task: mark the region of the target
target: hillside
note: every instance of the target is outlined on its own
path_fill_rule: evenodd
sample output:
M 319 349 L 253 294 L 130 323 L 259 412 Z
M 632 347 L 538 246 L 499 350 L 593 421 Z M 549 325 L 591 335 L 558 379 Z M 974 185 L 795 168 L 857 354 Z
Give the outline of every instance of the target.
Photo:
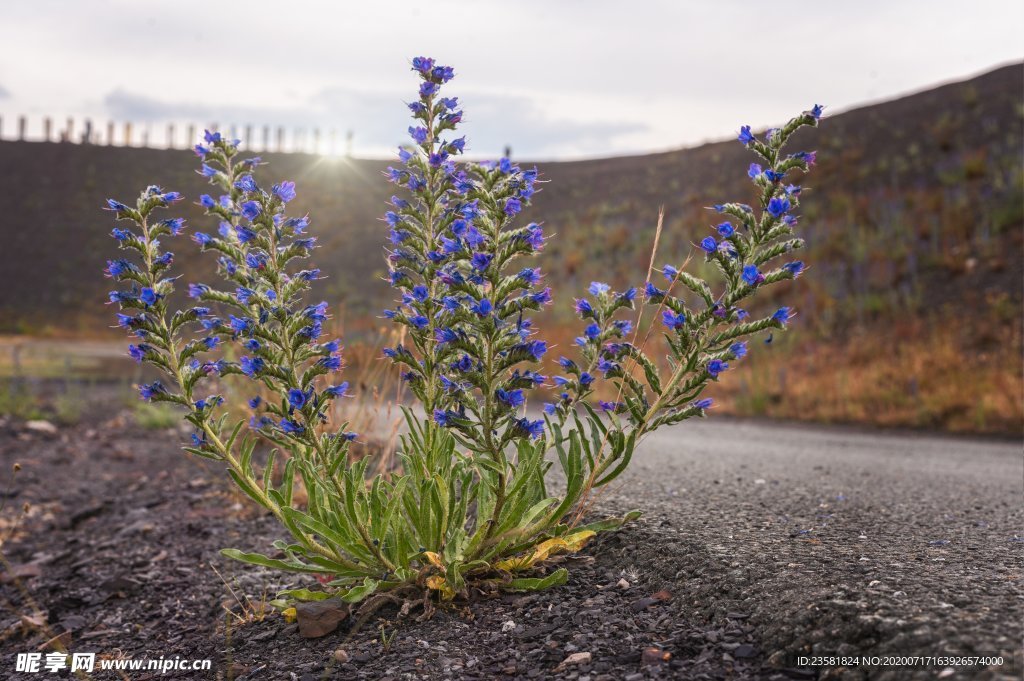
M 1017 64 L 959 83 L 829 117 L 818 131 L 802 131 L 795 142 L 818 150 L 819 165 L 808 183 L 801 225 L 809 247 L 802 257 L 812 265 L 794 292 L 779 291 L 800 310 L 799 332 L 752 358 L 741 380 L 733 384 L 732 408 L 745 413 L 822 419 L 1019 432 L 1021 428 L 1021 291 L 1024 238 L 1024 182 L 1021 165 L 1024 65 Z M 59 328 L 91 335 L 106 333 L 104 262 L 112 251 L 109 214 L 99 209 L 107 195 L 128 200 L 149 182 L 184 192 L 190 201 L 207 190 L 190 152 L 0 141 L 0 235 L 0 332 L 47 333 Z M 703 207 L 726 200 L 753 200 L 744 170 L 752 159 L 739 143 L 730 141 L 661 154 L 541 165 L 545 186 L 526 215 L 556 234 L 541 262 L 563 304 L 546 323 L 551 326 L 566 318 L 564 303 L 593 278 L 638 285 L 647 266 L 659 206 L 664 205 L 667 223 L 657 263 L 682 261 L 713 219 Z M 310 211 L 322 247 L 315 261 L 327 275 L 327 298 L 345 305 L 347 320 L 368 320 L 392 298 L 380 278 L 385 230 L 379 219 L 393 188 L 379 176 L 388 162 L 268 154 L 264 177 L 298 181 L 297 209 Z M 210 264 L 185 243 L 178 245 L 178 269 L 188 281 L 203 276 Z M 184 207 L 192 227 L 206 226 L 197 206 Z

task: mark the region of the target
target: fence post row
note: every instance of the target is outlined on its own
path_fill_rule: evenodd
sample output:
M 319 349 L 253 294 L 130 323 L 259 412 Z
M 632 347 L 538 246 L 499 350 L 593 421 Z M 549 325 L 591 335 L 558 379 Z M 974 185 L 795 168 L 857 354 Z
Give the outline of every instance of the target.
M 247 150 L 267 152 L 328 153 L 332 155 L 339 153 L 338 132 L 334 127 L 326 131 L 318 127 L 309 128 L 297 127 L 292 130 L 290 148 L 286 143 L 287 132 L 285 126 L 264 125 L 260 126 L 230 124 L 227 128 L 229 136 L 234 139 L 241 137 Z M 118 123 L 109 119 L 102 128 L 95 126 L 91 118 L 84 118 L 77 129 L 74 117 L 68 117 L 64 126 L 55 128 L 53 118 L 45 115 L 42 119 L 42 141 L 51 142 L 129 146 L 157 147 L 151 135 L 151 124 L 136 125 L 129 120 L 121 124 L 121 138 L 117 139 Z M 179 129 L 175 123 L 167 122 L 165 143 L 158 148 L 171 149 L 191 149 L 198 141 L 199 128 L 193 122 L 182 126 L 186 133 L 184 145 L 180 144 Z M 27 115 L 18 115 L 15 141 L 30 141 L 29 123 Z M 347 157 L 353 157 L 353 130 L 346 130 L 344 138 L 344 152 Z M 220 126 L 215 122 L 202 127 L 212 131 L 221 130 Z M 0 140 L 4 140 L 3 119 L 0 116 Z

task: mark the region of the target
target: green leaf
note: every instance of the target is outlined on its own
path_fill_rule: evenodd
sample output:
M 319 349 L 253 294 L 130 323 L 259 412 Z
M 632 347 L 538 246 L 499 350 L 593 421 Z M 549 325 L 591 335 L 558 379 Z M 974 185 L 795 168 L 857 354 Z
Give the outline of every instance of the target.
M 227 548 L 220 551 L 221 555 L 238 561 L 285 571 L 326 574 L 334 574 L 333 570 L 326 568 L 313 566 L 296 561 L 292 562 L 272 558 L 256 553 L 246 553 L 236 549 Z
M 373 594 L 377 589 L 380 582 L 370 578 L 366 578 L 362 585 L 355 586 L 339 597 L 346 602 L 353 603 L 358 602 Z
M 302 589 L 284 590 L 278 593 L 279 597 L 285 597 L 300 601 L 319 601 L 329 599 L 332 594 L 322 591 L 312 591 L 304 588 Z
M 612 530 L 620 528 L 625 524 L 641 517 L 642 513 L 638 510 L 633 510 L 620 517 L 609 518 L 578 527 L 576 531 L 591 530 L 597 532 Z
M 508 588 L 512 590 L 527 591 L 537 591 L 556 586 L 564 585 L 567 581 L 568 576 L 568 572 L 565 568 L 561 568 L 542 578 L 519 578 L 511 580 L 508 584 Z

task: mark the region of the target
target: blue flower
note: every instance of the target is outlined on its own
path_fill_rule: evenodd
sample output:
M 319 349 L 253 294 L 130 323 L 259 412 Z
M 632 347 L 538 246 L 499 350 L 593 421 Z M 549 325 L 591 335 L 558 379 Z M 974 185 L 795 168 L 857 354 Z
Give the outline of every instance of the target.
M 298 388 L 293 388 L 288 391 L 288 401 L 290 406 L 295 409 L 301 409 L 306 403 L 308 395 L 304 391 Z
M 430 76 L 436 80 L 440 80 L 442 83 L 446 83 L 454 77 L 454 72 L 452 67 L 448 66 L 436 66 L 430 71 Z
M 780 217 L 790 210 L 791 205 L 789 199 L 785 197 L 773 197 L 769 202 L 767 209 L 768 209 L 769 214 L 776 218 Z
M 246 254 L 245 259 L 246 265 L 251 269 L 256 270 L 260 270 L 266 267 L 268 261 L 267 256 L 261 253 L 254 252 Z
M 150 287 L 145 287 L 141 289 L 139 298 L 147 307 L 153 305 L 160 296 Z
M 700 244 L 701 249 L 710 254 L 714 253 L 717 249 L 718 245 L 716 241 L 713 237 L 709 236 L 703 239 Z
M 147 401 L 150 401 L 159 396 L 167 395 L 167 391 L 160 381 L 156 381 L 150 384 L 143 384 L 138 387 L 141 398 Z
M 240 335 L 250 333 L 253 328 L 253 322 L 251 319 L 244 317 L 240 318 L 229 314 L 230 326 L 233 332 Z
M 505 204 L 504 209 L 505 214 L 510 216 L 518 214 L 522 209 L 522 205 L 519 199 L 513 197 L 508 199 Z
M 543 408 L 544 412 L 549 415 L 553 415 L 557 412 L 557 408 L 555 404 L 548 402 L 549 403 L 544 403 Z
M 282 181 L 281 183 L 273 186 L 272 191 L 283 203 L 288 203 L 296 197 L 295 181 Z
M 751 134 L 751 130 L 749 125 L 747 126 L 741 126 L 740 132 L 738 136 L 738 140 L 745 145 L 748 145 L 755 140 L 754 136 Z
M 780 308 L 772 315 L 772 319 L 780 324 L 784 325 L 792 318 L 793 314 L 789 307 L 784 306 Z
M 244 356 L 240 358 L 239 365 L 243 373 L 252 378 L 261 372 L 265 366 L 265 362 L 262 358 Z
M 422 315 L 415 315 L 409 318 L 410 323 L 417 328 L 420 329 L 426 328 L 428 326 L 429 322 L 428 318 Z
M 590 339 L 594 339 L 598 337 L 601 333 L 601 329 L 599 325 L 595 323 L 592 323 L 585 328 L 584 333 L 586 337 Z
M 412 139 L 419 144 L 425 143 L 429 134 L 427 128 L 420 126 L 415 127 L 409 126 L 408 131 Z
M 578 381 L 581 387 L 585 388 L 591 385 L 594 381 L 594 377 L 590 374 L 586 372 L 580 374 Z
M 128 348 L 130 357 L 140 364 L 142 362 L 146 354 L 151 348 L 145 344 L 140 344 L 138 345 L 129 345 Z
M 772 169 L 765 170 L 765 176 L 772 182 L 778 182 L 784 178 L 784 173 L 779 172 Z
M 810 111 L 804 113 L 810 115 L 816 121 L 820 120 L 823 112 L 824 106 L 817 104 L 815 104 Z
M 280 423 L 280 429 L 287 434 L 300 434 L 305 431 L 305 427 L 301 424 L 291 419 L 283 419 Z
M 805 268 L 804 262 L 800 261 L 795 261 L 783 265 L 783 269 L 789 272 L 793 275 L 793 278 L 798 278 Z
M 547 351 L 547 343 L 543 341 L 531 341 L 525 345 L 525 346 L 529 353 L 533 356 L 535 360 L 540 360 Z
M 341 367 L 341 357 L 333 354 L 326 357 L 320 358 L 316 363 L 330 371 L 338 371 Z
M 703 398 L 692 403 L 692 406 L 702 410 L 705 410 L 709 408 L 713 405 L 713 399 L 709 398 Z
M 751 163 L 748 170 L 748 176 L 753 179 L 755 179 L 761 175 L 763 171 L 762 167 L 758 164 L 754 163 Z
M 128 230 L 118 228 L 114 228 L 110 234 L 117 240 L 122 242 L 127 240 L 135 236 Z
M 798 152 L 790 156 L 790 157 L 806 163 L 809 166 L 814 166 L 816 159 L 816 152 Z
M 729 222 L 723 222 L 716 227 L 717 231 L 723 238 L 727 238 L 731 236 L 735 233 L 735 229 L 733 225 Z
M 591 282 L 588 290 L 591 295 L 597 296 L 605 294 L 610 290 L 610 286 L 608 284 L 600 282 Z
M 540 268 L 525 268 L 518 273 L 517 278 L 524 283 L 531 286 L 540 282 Z
M 251 222 L 256 219 L 262 212 L 262 206 L 256 201 L 248 201 L 241 204 L 241 215 Z
M 583 317 L 589 316 L 593 314 L 593 308 L 590 302 L 586 299 L 575 299 L 575 312 Z
M 244 175 L 235 182 L 235 187 L 245 192 L 254 192 L 258 190 L 258 187 L 252 175 L 248 174 Z
M 471 262 L 473 268 L 481 272 L 486 271 L 493 259 L 493 254 L 478 252 L 472 255 Z
M 425 57 L 415 57 L 412 61 L 412 68 L 424 75 L 429 75 L 434 65 L 434 59 Z
M 457 332 L 449 328 L 437 328 L 435 331 L 435 339 L 438 344 L 443 344 L 456 341 L 458 338 Z
M 664 310 L 662 313 L 662 321 L 665 326 L 671 329 L 680 329 L 686 324 L 686 317 L 684 313 L 679 313 L 677 314 L 670 310 Z
M 707 364 L 706 369 L 708 374 L 713 378 L 717 377 L 719 374 L 728 369 L 729 365 L 724 361 L 720 359 L 712 359 Z
M 348 394 L 349 384 L 347 381 L 334 386 L 327 387 L 323 392 L 324 395 L 334 398 L 339 397 L 343 397 Z
M 248 400 L 248 404 L 250 408 L 255 409 L 259 407 L 263 399 L 259 396 L 255 396 Z
M 486 298 L 484 298 L 470 306 L 471 310 L 479 316 L 484 317 L 490 315 L 493 310 L 493 306 L 490 300 Z
M 498 400 L 513 408 L 521 406 L 525 403 L 525 396 L 523 390 L 519 389 L 508 391 L 499 388 L 495 394 Z
M 137 268 L 130 262 L 124 259 L 116 259 L 118 260 L 108 261 L 105 271 L 106 276 L 113 278 L 116 278 L 128 272 L 138 272 Z
M 758 283 L 762 276 L 756 265 L 745 265 L 742 272 L 742 277 L 743 281 L 752 286 L 756 285 Z
M 734 343 L 734 344 L 730 346 L 729 350 L 737 359 L 742 358 L 747 354 L 748 350 L 747 343 L 744 341 Z
M 543 230 L 541 226 L 535 223 L 531 223 L 527 228 L 528 232 L 526 238 L 527 242 L 533 250 L 537 251 L 542 249 L 544 244 L 544 239 Z
M 645 284 L 645 296 L 649 299 L 660 297 L 665 295 L 665 291 L 663 291 L 655 287 L 650 281 Z
M 533 439 L 539 439 L 544 433 L 544 424 L 543 420 L 536 420 L 532 421 L 526 418 L 522 418 L 515 421 L 515 427 L 516 431 Z

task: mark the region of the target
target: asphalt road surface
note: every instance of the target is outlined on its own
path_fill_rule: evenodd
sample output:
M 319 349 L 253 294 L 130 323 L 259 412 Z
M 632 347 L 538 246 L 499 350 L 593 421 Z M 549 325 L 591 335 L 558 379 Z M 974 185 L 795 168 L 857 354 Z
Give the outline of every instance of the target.
M 1021 647 L 1024 460 L 1020 441 L 978 440 L 943 435 L 887 434 L 856 429 L 782 425 L 711 418 L 656 432 L 643 443 L 627 473 L 602 502 L 617 508 L 642 507 L 649 523 L 659 527 L 665 556 L 681 563 L 677 584 L 699 596 L 702 576 L 716 582 L 705 591 L 712 602 L 720 592 L 724 609 L 741 607 L 759 632 L 766 655 L 776 652 L 775 664 L 795 665 L 791 652 L 801 648 L 808 656 L 861 655 L 860 671 L 873 676 L 904 678 L 906 669 L 887 672 L 882 664 L 864 669 L 863 655 L 906 656 L 1004 655 L 1003 672 L 1019 677 Z M 958 678 L 974 678 L 974 673 L 1000 675 L 998 665 L 985 672 L 952 667 Z M 705 571 L 701 563 L 729 569 Z M 948 666 L 932 664 L 932 676 Z M 703 554 L 695 562 L 687 552 Z

